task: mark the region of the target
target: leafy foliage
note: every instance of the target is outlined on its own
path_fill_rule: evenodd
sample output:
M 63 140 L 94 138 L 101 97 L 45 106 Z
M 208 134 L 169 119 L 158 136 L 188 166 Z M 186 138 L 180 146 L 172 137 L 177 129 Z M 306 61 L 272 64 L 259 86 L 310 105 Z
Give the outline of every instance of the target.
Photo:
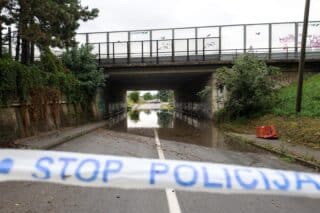
M 97 88 L 101 87 L 105 85 L 105 78 L 102 70 L 98 69 L 95 59 L 95 56 L 91 53 L 92 47 L 84 46 L 79 47 L 75 47 L 63 54 L 62 59 L 63 64 L 72 72 L 79 82 L 79 85 L 75 85 L 77 82 L 70 82 L 78 88 L 83 96 L 77 98 L 82 102 L 90 102 L 96 93 Z M 68 79 L 71 80 L 73 79 Z
M 197 93 L 197 94 L 201 99 L 205 99 L 211 94 L 212 88 L 209 86 L 205 86 L 205 88 Z
M 47 1 L 39 0 L 2 0 L 0 4 L 0 9 L 1 13 L 0 18 L 0 22 L 4 22 L 9 25 L 13 24 L 16 26 L 18 33 L 18 37 L 22 39 L 21 51 L 21 62 L 24 64 L 29 64 L 33 52 L 30 47 L 34 44 L 38 46 L 41 49 L 51 47 L 57 47 L 61 48 L 73 46 L 75 43 L 74 39 L 76 31 L 80 25 L 78 21 L 86 21 L 91 20 L 97 17 L 99 11 L 95 8 L 90 10 L 87 6 L 82 6 L 80 0 L 45 0 Z
M 15 62 L 12 63 L 11 59 L 9 58 L 3 58 L 5 59 L 0 59 L 0 105 L 7 104 L 10 99 L 11 101 L 15 97 L 17 90 L 16 86 L 17 70 L 20 70 L 20 64 Z
M 173 99 L 173 92 L 169 90 L 160 90 L 158 94 L 159 98 L 162 102 L 166 102 L 174 100 Z
M 269 67 L 255 56 L 251 54 L 246 54 L 236 60 L 234 66 L 231 68 L 224 67 L 217 70 L 217 87 L 226 86 L 229 93 L 228 98 L 225 104 L 226 117 L 233 119 L 239 117 L 248 117 L 271 109 L 274 102 L 275 80 L 272 78 L 279 73 L 279 69 L 273 67 Z
M 132 91 L 134 92 L 130 92 L 128 96 L 128 97 L 132 102 L 137 103 L 138 103 L 140 95 L 140 93 L 136 91 Z
M 143 95 L 143 99 L 147 101 L 150 100 L 154 99 L 153 98 L 153 95 L 152 97 L 151 93 L 148 92 Z

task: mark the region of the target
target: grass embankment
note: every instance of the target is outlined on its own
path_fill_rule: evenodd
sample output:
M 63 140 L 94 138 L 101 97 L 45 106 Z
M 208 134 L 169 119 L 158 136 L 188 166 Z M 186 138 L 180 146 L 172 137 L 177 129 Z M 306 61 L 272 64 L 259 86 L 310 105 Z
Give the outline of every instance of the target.
M 301 114 L 297 116 L 295 113 L 295 103 L 297 87 L 295 82 L 287 87 L 281 88 L 278 93 L 278 101 L 269 114 L 256 118 L 247 120 L 245 119 L 222 124 L 223 129 L 240 133 L 255 133 L 255 127 L 263 125 L 275 125 L 278 132 L 282 140 L 293 143 L 302 144 L 318 149 L 320 149 L 320 73 L 309 78 L 304 81 L 302 110 Z

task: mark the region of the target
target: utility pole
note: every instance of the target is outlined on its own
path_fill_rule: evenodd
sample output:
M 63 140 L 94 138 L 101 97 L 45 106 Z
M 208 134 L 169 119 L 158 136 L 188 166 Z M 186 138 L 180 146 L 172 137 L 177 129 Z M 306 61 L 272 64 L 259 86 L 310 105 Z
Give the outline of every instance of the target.
M 302 94 L 303 86 L 303 77 L 305 61 L 306 47 L 306 41 L 308 29 L 309 15 L 310 4 L 310 0 L 306 0 L 305 7 L 304 18 L 303 29 L 301 45 L 301 52 L 299 65 L 298 76 L 298 83 L 296 101 L 296 113 L 300 113 L 301 111 Z

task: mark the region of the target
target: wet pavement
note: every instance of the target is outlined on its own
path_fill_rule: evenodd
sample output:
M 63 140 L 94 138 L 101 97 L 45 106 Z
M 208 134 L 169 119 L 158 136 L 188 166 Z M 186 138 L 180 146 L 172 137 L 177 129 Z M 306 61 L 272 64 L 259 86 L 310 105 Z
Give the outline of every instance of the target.
M 137 135 L 150 137 L 154 137 L 154 127 L 158 131 L 160 139 L 176 141 L 188 144 L 193 144 L 201 146 L 223 149 L 224 150 L 232 150 L 240 152 L 245 152 L 266 153 L 262 150 L 250 145 L 242 143 L 235 143 L 225 139 L 223 135 L 211 120 L 200 119 L 184 114 L 167 110 L 159 110 L 138 110 L 130 111 L 125 115 L 121 115 L 114 117 L 109 125 L 109 129 L 120 132 L 124 132 Z
M 166 159 L 201 161 L 218 163 L 235 164 L 250 166 L 303 171 L 313 171 L 308 168 L 287 162 L 280 158 L 269 153 L 264 153 L 251 147 L 234 144 L 224 140 L 223 136 L 210 122 L 202 121 L 187 116 L 166 111 L 156 111 L 133 113 L 126 115 L 120 115 L 110 120 L 109 128 L 102 128 L 81 137 L 72 140 L 55 148 L 55 150 L 85 153 L 105 154 L 149 158 L 159 158 L 156 148 L 154 129 L 159 133 L 162 149 Z M 89 188 L 41 183 L 13 182 L 0 184 L 0 212 L 38 213 L 43 212 L 73 212 L 80 213 L 90 212 L 141 213 L 145 212 L 158 213 L 170 212 L 167 196 L 164 190 L 127 190 L 104 188 Z M 233 213 L 268 213 L 281 212 L 286 213 L 319 212 L 319 199 L 315 199 L 269 195 L 257 195 L 215 194 L 177 191 L 176 196 L 182 213 L 200 213 L 204 212 Z

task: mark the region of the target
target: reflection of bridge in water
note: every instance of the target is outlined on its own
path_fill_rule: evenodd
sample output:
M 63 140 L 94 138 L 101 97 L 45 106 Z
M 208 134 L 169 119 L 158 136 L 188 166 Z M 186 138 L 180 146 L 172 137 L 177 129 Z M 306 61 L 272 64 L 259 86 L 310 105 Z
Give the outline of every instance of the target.
M 204 62 L 230 61 L 244 53 L 252 53 L 265 60 L 275 60 L 286 61 L 295 60 L 299 58 L 301 36 L 302 30 L 302 22 L 287 22 L 283 23 L 270 23 L 252 24 L 232 25 L 193 27 L 179 28 L 155 29 L 139 30 L 103 32 L 81 33 L 77 34 L 76 39 L 79 43 L 88 44 L 92 45 L 97 56 L 99 63 L 106 66 L 110 65 L 141 64 L 164 64 L 171 63 Z M 314 21 L 309 23 L 307 50 L 306 56 L 308 60 L 320 59 L 320 21 Z

